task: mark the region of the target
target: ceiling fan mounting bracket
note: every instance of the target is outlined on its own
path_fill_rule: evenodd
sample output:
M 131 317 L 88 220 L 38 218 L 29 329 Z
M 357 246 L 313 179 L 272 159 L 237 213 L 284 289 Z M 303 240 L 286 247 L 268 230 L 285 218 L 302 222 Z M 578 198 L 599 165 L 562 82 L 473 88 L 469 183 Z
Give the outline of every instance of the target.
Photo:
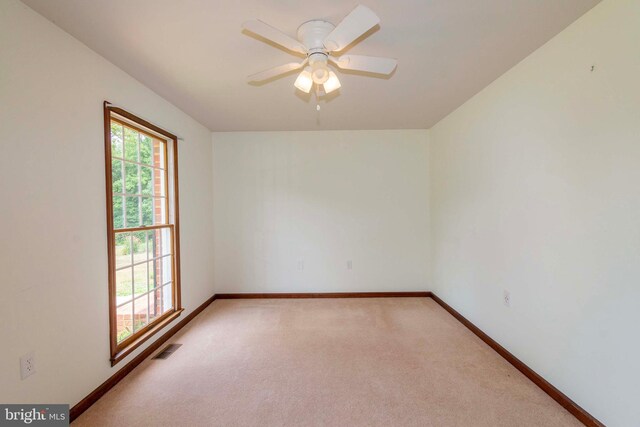
M 303 43 L 308 50 L 310 55 L 314 53 L 326 53 L 326 50 L 324 46 L 324 42 L 327 36 L 332 32 L 335 27 L 335 25 L 327 21 L 321 20 L 310 20 L 299 26 L 297 30 L 297 37 L 300 42 Z

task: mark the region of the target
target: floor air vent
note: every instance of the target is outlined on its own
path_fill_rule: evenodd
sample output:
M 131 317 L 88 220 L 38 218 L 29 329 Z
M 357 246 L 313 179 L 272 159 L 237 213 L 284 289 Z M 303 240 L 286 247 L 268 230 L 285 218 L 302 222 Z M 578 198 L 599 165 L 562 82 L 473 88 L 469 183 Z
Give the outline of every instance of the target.
M 154 357 L 153 359 L 166 359 L 174 353 L 182 344 L 170 344 L 163 350 Z

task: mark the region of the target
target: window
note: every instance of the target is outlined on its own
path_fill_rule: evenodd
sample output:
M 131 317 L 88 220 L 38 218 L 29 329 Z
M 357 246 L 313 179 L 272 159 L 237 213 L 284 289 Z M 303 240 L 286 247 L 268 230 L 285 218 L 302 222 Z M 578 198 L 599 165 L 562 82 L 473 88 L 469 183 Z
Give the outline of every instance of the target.
M 111 361 L 113 365 L 177 317 L 182 310 L 180 304 L 179 267 L 178 189 L 177 178 L 177 137 L 121 109 L 110 106 L 105 101 L 105 145 L 107 181 L 107 212 L 109 268 Z

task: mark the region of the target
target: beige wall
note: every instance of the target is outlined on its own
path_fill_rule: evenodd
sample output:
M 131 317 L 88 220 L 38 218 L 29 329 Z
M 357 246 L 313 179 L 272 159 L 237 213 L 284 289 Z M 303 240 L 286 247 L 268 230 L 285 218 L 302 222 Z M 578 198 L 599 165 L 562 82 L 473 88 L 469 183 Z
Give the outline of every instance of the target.
M 112 369 L 109 365 L 109 350 L 104 153 L 102 101 L 107 99 L 185 138 L 179 145 L 182 267 L 182 300 L 187 314 L 213 294 L 212 249 L 212 220 L 211 136 L 208 130 L 17 0 L 2 0 L 0 6 L 0 215 L 3 229 L 0 250 L 0 344 L 0 402 L 76 403 L 126 363 L 133 355 Z M 31 351 L 35 352 L 36 374 L 20 381 L 19 357 Z
M 349 131 L 214 133 L 213 173 L 214 177 L 215 271 L 216 292 L 331 292 L 428 290 L 429 265 L 423 261 L 429 257 L 428 206 L 428 144 L 426 131 Z M 352 262 L 352 271 L 347 268 L 348 260 Z
M 434 127 L 431 131 L 432 212 L 434 284 L 437 294 L 608 426 L 640 426 L 640 331 L 640 101 L 640 3 L 636 0 L 606 0 Z M 504 289 L 511 291 L 511 308 L 502 302 Z

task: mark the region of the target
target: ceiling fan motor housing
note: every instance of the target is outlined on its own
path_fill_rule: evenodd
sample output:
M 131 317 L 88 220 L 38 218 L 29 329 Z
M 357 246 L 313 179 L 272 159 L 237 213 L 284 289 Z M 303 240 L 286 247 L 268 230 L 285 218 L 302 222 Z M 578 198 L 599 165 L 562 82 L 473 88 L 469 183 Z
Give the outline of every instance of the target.
M 322 20 L 312 20 L 304 23 L 298 27 L 297 34 L 298 40 L 305 45 L 310 55 L 314 53 L 324 53 L 326 56 L 326 50 L 324 44 L 326 37 L 332 32 L 335 27 L 332 23 Z

